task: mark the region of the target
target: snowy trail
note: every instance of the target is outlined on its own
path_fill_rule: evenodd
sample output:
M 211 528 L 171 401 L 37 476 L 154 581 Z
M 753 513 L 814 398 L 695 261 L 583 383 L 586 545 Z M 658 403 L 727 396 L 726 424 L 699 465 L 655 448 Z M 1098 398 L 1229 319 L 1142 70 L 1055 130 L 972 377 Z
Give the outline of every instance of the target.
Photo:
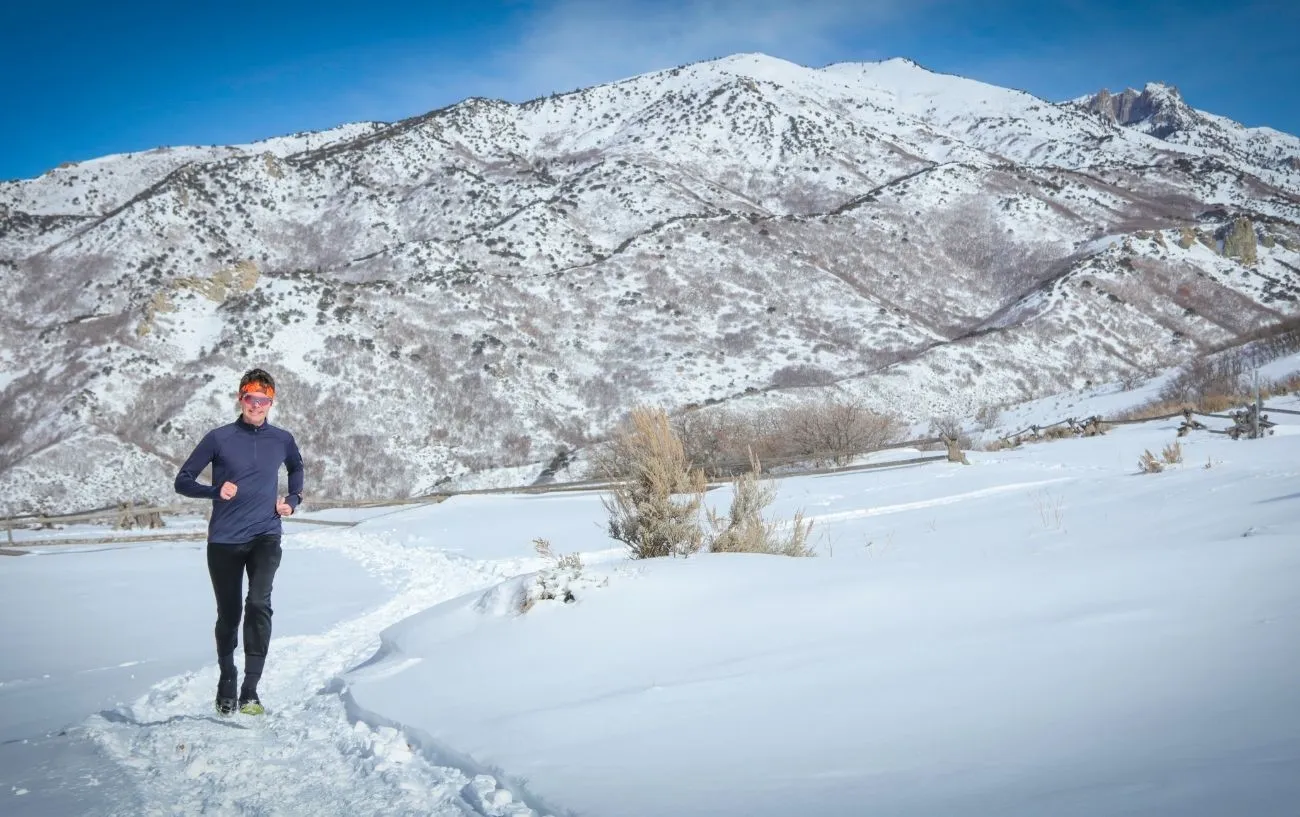
M 392 587 L 395 596 L 378 608 L 317 635 L 273 639 L 267 672 L 259 688 L 269 713 L 261 718 L 217 716 L 212 707 L 216 676 L 215 665 L 164 681 L 133 705 L 93 716 L 85 723 L 86 734 L 131 776 L 135 791 L 114 793 L 119 802 L 105 803 L 98 813 L 143 815 L 188 814 L 275 815 L 279 814 L 350 815 L 369 813 L 506 817 L 531 817 L 537 813 L 493 777 L 439 764 L 417 751 L 398 729 L 351 721 L 335 678 L 374 654 L 383 629 L 438 602 L 490 586 L 526 570 L 531 560 L 477 561 L 431 549 L 402 547 L 374 534 L 354 531 L 305 534 L 293 537 L 291 546 L 339 549 Z

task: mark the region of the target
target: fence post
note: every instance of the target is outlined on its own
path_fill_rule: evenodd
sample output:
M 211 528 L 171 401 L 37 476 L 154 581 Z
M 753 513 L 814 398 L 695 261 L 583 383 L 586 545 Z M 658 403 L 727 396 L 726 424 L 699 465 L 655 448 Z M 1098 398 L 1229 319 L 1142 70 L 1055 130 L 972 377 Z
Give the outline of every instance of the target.
M 954 438 L 948 438 L 942 438 L 947 448 L 947 461 L 952 462 L 957 462 L 968 465 L 969 463 L 964 453 L 959 449 L 959 441 Z

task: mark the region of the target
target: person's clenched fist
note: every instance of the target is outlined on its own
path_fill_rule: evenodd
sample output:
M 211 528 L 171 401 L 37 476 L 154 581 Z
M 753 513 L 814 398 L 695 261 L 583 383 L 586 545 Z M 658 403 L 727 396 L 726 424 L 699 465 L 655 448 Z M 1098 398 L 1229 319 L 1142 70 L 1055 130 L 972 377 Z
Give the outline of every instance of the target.
M 227 481 L 221 486 L 220 493 L 221 500 L 231 500 L 237 493 L 237 487 L 235 483 Z

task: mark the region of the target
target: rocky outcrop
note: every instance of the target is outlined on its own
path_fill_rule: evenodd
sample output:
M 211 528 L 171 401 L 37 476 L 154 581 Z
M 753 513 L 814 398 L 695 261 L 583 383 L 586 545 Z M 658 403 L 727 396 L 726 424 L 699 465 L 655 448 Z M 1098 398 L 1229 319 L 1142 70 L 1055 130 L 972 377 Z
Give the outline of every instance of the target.
M 245 293 L 254 288 L 261 274 L 253 261 L 244 261 L 218 271 L 209 277 L 188 277 L 177 279 L 169 289 L 154 294 L 144 308 L 144 316 L 136 330 L 138 337 L 148 335 L 153 329 L 157 315 L 177 310 L 172 293 L 185 289 L 192 289 L 215 303 L 223 303 L 232 289 Z
M 1190 124 L 1192 112 L 1183 102 L 1176 87 L 1153 83 L 1140 92 L 1129 89 L 1115 95 L 1104 89 L 1083 103 L 1084 107 L 1120 125 L 1127 126 L 1139 125 L 1140 129 L 1158 138 L 1165 138 Z
M 1254 265 L 1257 261 L 1257 241 L 1253 223 L 1247 218 L 1239 217 L 1224 229 L 1223 240 L 1223 253 L 1225 257 L 1236 258 L 1244 265 Z

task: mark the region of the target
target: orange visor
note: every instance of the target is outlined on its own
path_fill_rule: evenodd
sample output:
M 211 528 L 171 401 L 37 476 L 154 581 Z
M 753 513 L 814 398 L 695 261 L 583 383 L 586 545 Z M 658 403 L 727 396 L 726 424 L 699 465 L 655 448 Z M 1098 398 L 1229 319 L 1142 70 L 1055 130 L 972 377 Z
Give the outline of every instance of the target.
M 275 389 L 271 386 L 255 382 L 247 384 L 240 388 L 240 396 L 253 392 L 259 392 L 264 393 L 267 397 L 274 398 L 275 394 Z

